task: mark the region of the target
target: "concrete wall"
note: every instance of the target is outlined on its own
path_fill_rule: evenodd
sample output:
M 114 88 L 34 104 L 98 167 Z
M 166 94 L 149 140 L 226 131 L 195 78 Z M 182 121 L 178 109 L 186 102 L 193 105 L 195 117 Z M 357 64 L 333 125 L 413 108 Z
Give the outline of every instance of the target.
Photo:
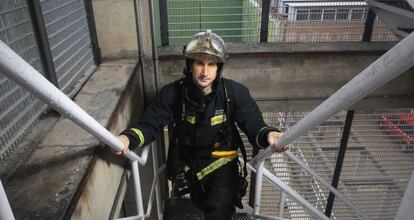
M 138 59 L 138 46 L 137 29 L 134 6 L 134 0 L 93 0 L 93 7 L 97 34 L 103 60 L 107 60 L 131 58 Z M 147 102 L 151 101 L 155 96 L 156 85 L 155 85 L 153 57 L 152 52 L 150 9 L 149 0 L 138 1 L 139 15 L 139 21 L 142 43 L 141 47 L 143 60 L 141 71 L 146 82 L 144 86 L 144 100 Z M 158 11 L 158 4 L 154 4 L 155 11 Z
M 359 73 L 393 45 L 392 44 L 378 43 L 360 43 L 310 44 L 285 44 L 281 45 L 275 44 L 229 44 L 230 58 L 224 70 L 224 76 L 233 79 L 247 86 L 254 98 L 258 101 L 262 111 L 306 111 L 311 110 Z M 406 107 L 414 106 L 412 96 L 414 92 L 412 85 L 414 81 L 414 69 L 410 70 L 373 93 L 367 99 L 352 108 Z M 163 49 L 160 53 L 161 57 L 161 85 L 182 77 L 183 59 L 173 47 Z
M 77 193 L 72 200 L 71 205 L 66 215 L 72 219 L 110 219 L 118 217 L 125 192 L 127 184 L 121 180 L 130 174 L 126 169 L 130 167 L 126 159 L 115 155 L 108 148 L 98 150 L 90 164 L 81 184 L 77 190 Z M 109 108 L 107 105 L 106 114 L 101 111 L 106 117 L 110 116 L 106 128 L 114 134 L 119 133 L 140 117 L 143 107 L 143 97 L 140 89 L 142 86 L 141 77 L 135 62 L 132 60 L 118 61 L 103 63 L 100 68 L 108 70 L 95 73 L 101 75 L 119 75 L 111 78 L 108 77 L 106 81 L 107 85 L 101 86 L 103 84 L 101 81 L 99 88 L 104 87 L 108 87 L 116 81 L 128 81 L 128 84 L 118 91 L 118 96 L 114 99 L 119 99 L 115 108 Z M 129 79 L 122 70 L 131 74 Z M 97 91 L 88 91 L 94 94 Z
M 137 57 L 137 41 L 135 20 L 133 0 L 92 0 L 98 38 L 99 46 L 100 46 L 103 59 L 112 59 L 130 57 Z
M 27 145 L 25 154 L 20 154 L 17 159 L 21 160 L 20 165 L 7 181 L 6 191 L 16 219 L 109 219 L 112 207 L 116 205 L 115 200 L 127 162 L 125 158 L 114 155 L 108 148 L 99 147 L 100 143 L 94 136 L 82 129 L 66 117 L 60 117 L 52 126 L 39 124 L 33 130 L 39 130 L 43 133 L 38 137 L 34 136 L 24 141 Z M 141 76 L 136 70 L 136 62 L 132 60 L 119 60 L 101 64 L 75 97 L 74 102 L 115 135 L 126 128 L 131 121 L 135 121 L 141 114 L 142 107 Z

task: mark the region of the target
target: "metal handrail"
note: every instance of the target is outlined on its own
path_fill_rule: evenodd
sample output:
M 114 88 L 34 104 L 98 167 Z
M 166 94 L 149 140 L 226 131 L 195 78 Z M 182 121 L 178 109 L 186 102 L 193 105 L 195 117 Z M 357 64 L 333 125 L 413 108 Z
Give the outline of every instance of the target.
M 346 204 L 351 208 L 357 212 L 359 216 L 364 216 L 353 203 L 346 198 L 343 194 L 338 191 L 338 190 L 328 183 L 314 171 L 301 160 L 295 156 L 292 152 L 286 152 L 286 155 L 291 159 L 294 161 L 304 169 L 305 169 L 308 174 L 315 178 L 326 187 Z
M 159 178 L 160 174 L 165 170 L 166 164 L 164 164 L 158 168 L 158 162 L 156 150 L 156 146 L 155 141 L 145 147 L 148 148 L 152 147 L 152 156 L 154 176 L 152 183 L 148 201 L 147 211 L 145 213 L 144 210 L 142 196 L 141 183 L 139 173 L 139 165 L 135 161 L 131 163 L 132 168 L 132 172 L 134 183 L 135 196 L 137 203 L 137 208 L 138 212 L 137 215 L 121 218 L 116 219 L 118 220 L 125 220 L 142 219 L 149 218 L 151 213 L 154 193 L 155 193 L 156 197 L 157 211 L 158 219 L 163 219 L 163 214 L 162 212 L 163 208 L 161 198 L 160 199 Z M 144 165 L 146 164 L 141 164 Z
M 115 151 L 119 151 L 123 149 L 123 144 L 110 132 L 69 98 L 61 91 L 46 79 L 35 69 L 5 44 L 4 42 L 0 41 L 0 68 L 3 74 L 27 90 L 54 109 L 105 143 Z M 140 183 L 138 164 L 145 165 L 147 161 L 149 152 L 150 146 L 146 146 L 143 150 L 141 156 L 139 156 L 130 150 L 124 156 L 130 160 L 132 168 L 135 188 L 135 193 L 140 214 L 138 218 L 144 218 L 150 216 L 144 215 L 143 209 L 142 194 Z M 14 219 L 12 210 L 5 194 L 3 186 L 1 185 L 0 190 L 0 194 L 4 194 L 0 196 L 0 208 L 1 212 L 0 215 L 1 219 Z M 159 183 L 156 187 L 158 215 L 162 216 L 161 209 L 161 201 L 159 193 Z M 157 164 L 156 152 L 154 147 L 153 154 L 153 163 Z M 156 176 L 159 174 L 154 167 L 154 172 Z M 158 180 L 153 183 L 158 183 Z
M 305 134 L 312 128 L 318 125 L 336 113 L 349 107 L 364 97 L 398 76 L 410 68 L 414 65 L 414 32 L 413 32 L 384 54 L 336 92 L 291 128 L 283 134 L 281 138 L 276 144 L 279 149 L 290 144 L 301 136 Z M 268 147 L 260 153 L 249 162 L 248 167 L 253 170 L 257 170 L 256 178 L 257 178 L 256 184 L 262 180 L 263 174 L 273 183 L 283 189 L 284 185 L 279 179 L 263 167 L 264 161 L 273 154 L 270 147 Z M 362 214 L 349 200 L 333 187 L 325 181 L 315 172 L 292 153 L 286 152 L 288 156 L 306 170 L 311 175 L 317 179 L 332 192 L 358 213 L 358 215 L 366 219 L 367 217 Z M 309 208 L 306 201 L 301 200 L 302 197 L 296 197 L 294 190 L 289 187 L 287 193 L 314 213 L 320 215 L 320 210 L 314 210 Z M 260 197 L 261 183 L 259 183 L 259 187 L 255 187 L 255 208 L 254 214 L 258 214 L 260 203 Z
M 280 188 L 284 192 L 285 192 L 295 200 L 309 210 L 312 214 L 320 219 L 325 219 L 325 220 L 329 219 L 325 214 L 316 208 L 314 206 L 301 196 L 293 189 L 284 183 L 278 178 L 265 168 L 263 166 L 264 161 L 260 164 L 258 169 L 254 168 L 251 164 L 247 164 L 247 167 L 256 173 L 256 183 L 260 185 L 263 180 L 263 176 L 267 178 L 272 184 Z M 261 187 L 256 187 L 255 190 L 254 212 L 253 215 L 259 215 L 260 203 L 260 193 Z
M 9 203 L 3 186 L 1 180 L 0 181 L 0 220 L 13 220 L 15 219 L 11 208 Z
M 147 209 L 146 215 L 150 215 L 152 208 L 152 204 L 154 192 L 154 188 L 155 190 L 155 194 L 158 195 L 160 194 L 156 192 L 157 190 L 156 186 L 157 187 L 159 180 L 159 175 L 165 170 L 166 166 L 166 164 L 165 164 L 160 167 L 161 168 L 156 169 L 156 172 L 154 176 L 152 186 L 150 191 L 150 195 L 148 201 L 149 201 Z M 161 213 L 158 213 L 158 219 L 163 219 Z M 158 209 L 158 206 L 157 209 L 158 211 L 162 210 L 162 208 Z
M 359 101 L 364 97 L 398 76 L 410 68 L 414 65 L 414 32 L 413 32 L 389 50 L 336 92 L 286 132 L 276 144 L 280 148 L 288 145 L 306 133 L 312 128 L 318 125 L 336 113 L 349 107 Z M 272 153 L 270 148 L 268 147 L 251 160 L 251 164 L 255 167 L 262 161 L 268 158 Z
M 324 219 L 320 216 L 324 216 L 328 219 L 324 213 L 314 207 L 314 206 L 301 196 L 293 189 L 284 183 L 267 169 L 263 166 L 264 162 L 261 163 L 257 169 L 250 164 L 247 164 L 247 167 L 254 172 L 256 172 L 256 176 L 255 195 L 254 211 L 253 215 L 259 215 L 261 191 L 262 181 L 264 176 L 275 186 L 279 187 L 282 191 L 282 193 L 286 193 L 306 208 L 313 214 L 317 217 Z M 302 167 L 312 176 L 320 181 L 324 185 L 332 192 L 342 200 L 355 211 L 357 215 L 362 217 L 362 219 L 368 219 L 365 215 L 358 210 L 347 198 L 334 188 L 321 178 L 317 173 L 312 170 L 305 164 L 294 156 L 294 161 L 296 162 Z M 281 199 L 279 207 L 280 209 L 284 203 L 284 199 Z M 285 153 L 289 155 L 293 155 L 290 151 Z M 284 217 L 280 214 L 279 212 L 279 217 Z
M 10 48 L 2 41 L 0 41 L 0 68 L 3 74 L 33 94 L 38 98 L 63 115 L 102 141 L 114 150 L 120 152 L 123 148 L 123 144 L 110 132 L 86 112 L 76 104 L 60 90 L 46 79 L 35 69 Z M 133 152 L 129 150 L 125 156 L 132 161 L 136 160 L 142 164 L 144 162 L 142 158 L 138 156 Z
M 345 109 L 413 66 L 414 62 L 414 33 L 412 33 L 405 38 L 368 67 L 295 125 L 283 135 L 276 145 L 280 148 L 291 143 L 314 127 L 341 110 Z M 51 83 L 44 78 L 41 74 L 6 45 L 4 42 L 0 41 L 0 68 L 5 75 L 21 86 L 26 89 L 53 108 L 105 143 L 114 150 L 118 151 L 122 150 L 123 146 L 121 142 L 62 92 Z M 264 160 L 268 158 L 272 153 L 269 147 L 252 159 L 248 167 L 253 170 L 259 167 L 258 174 L 258 180 L 260 181 L 264 175 L 270 181 L 281 188 L 291 196 L 296 199 L 316 216 L 323 219 L 328 219 L 325 215 L 321 216 L 321 212 L 304 199 L 298 194 L 263 167 Z M 149 148 L 148 146 L 144 151 L 141 158 L 130 150 L 125 156 L 132 161 L 133 175 L 136 188 L 135 192 L 137 199 L 137 207 L 140 214 L 137 218 L 145 218 L 142 200 L 138 164 L 146 164 Z M 297 157 L 288 152 L 287 155 L 292 159 L 299 163 L 306 171 L 319 180 L 348 205 L 358 211 L 354 205 L 335 189 L 328 184 L 312 170 L 301 162 Z M 7 213 L 13 215 L 9 204 L 7 200 L 2 200 L 0 207 L 3 213 Z M 257 182 L 255 204 L 259 204 L 260 195 L 261 181 Z M 254 215 L 259 215 L 259 207 L 255 205 Z M 0 186 L 0 193 L 4 192 L 3 186 Z

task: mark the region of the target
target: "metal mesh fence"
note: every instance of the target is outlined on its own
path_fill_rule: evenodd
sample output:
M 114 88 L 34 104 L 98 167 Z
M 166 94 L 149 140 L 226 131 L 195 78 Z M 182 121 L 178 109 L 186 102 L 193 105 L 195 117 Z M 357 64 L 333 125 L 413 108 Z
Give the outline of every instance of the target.
M 228 0 L 224 1 L 216 0 L 171 0 L 167 1 L 169 28 L 170 44 L 185 44 L 194 34 L 207 29 L 211 29 L 222 37 L 227 42 L 258 42 L 260 31 L 261 7 L 259 1 L 253 0 Z
M 370 219 L 394 219 L 414 166 L 414 109 L 381 109 L 377 110 L 359 111 L 355 113 L 350 136 L 339 181 L 338 189 L 350 200 Z M 294 142 L 291 151 L 306 164 L 314 170 L 329 183 L 332 182 L 333 174 L 337 158 L 346 112 L 340 112 L 312 130 L 306 135 Z M 328 189 L 306 173 L 300 166 L 283 154 L 274 154 L 265 164 L 264 166 L 324 213 L 329 195 Z M 278 113 L 264 113 L 265 120 L 268 124 L 279 128 L 284 131 L 288 129 L 308 113 L 294 112 L 280 112 Z M 276 216 L 279 212 L 280 190 L 264 181 L 261 208 L 262 213 Z M 287 196 L 283 212 L 283 217 L 295 219 L 314 219 L 307 210 Z M 335 199 L 331 217 L 337 219 L 360 219 L 355 213 L 339 199 Z M 251 147 L 244 136 L 243 140 L 251 153 Z M 243 199 L 247 203 L 248 195 Z
M 396 41 L 400 39 L 385 25 L 385 24 L 381 19 L 377 17 L 375 20 L 373 28 L 372 33 L 371 41 Z
M 331 42 L 362 41 L 368 11 L 368 7 L 364 0 L 355 0 L 342 1 L 336 0 L 326 1 L 312 0 L 271 0 L 268 25 L 268 42 Z M 207 29 L 211 29 L 223 37 L 226 42 L 259 42 L 261 22 L 262 6 L 262 0 L 231 0 L 227 1 L 209 0 L 172 0 L 167 2 L 169 38 L 170 44 L 184 44 L 196 33 Z M 371 37 L 373 41 L 394 41 L 398 40 L 391 30 L 385 26 L 383 22 L 377 18 L 374 25 Z
M 80 0 L 71 1 L 55 0 L 45 0 L 40 1 L 44 20 L 52 53 L 52 57 L 58 78 L 59 88 L 68 94 L 72 92 L 75 83 L 77 83 L 82 76 L 91 72 L 95 66 L 94 63 L 89 30 L 85 8 L 84 1 Z M 47 107 L 43 103 L 10 80 L 0 74 L 0 163 L 5 159 L 13 147 L 17 145 L 18 141 L 33 124 L 40 114 Z M 5 0 L 0 2 L 0 39 L 4 42 L 31 65 L 44 75 L 44 72 L 41 61 L 29 9 L 26 0 Z
M 281 0 L 279 1 L 272 1 L 269 17 L 269 42 L 333 42 L 356 41 L 361 41 L 364 32 L 365 24 L 367 17 L 368 7 L 365 1 L 356 0 L 342 1 L 335 0 L 331 1 L 305 0 Z M 382 22 L 377 19 L 372 34 L 372 38 L 376 40 L 380 39 L 384 41 L 390 41 L 397 40 L 392 32 Z
M 49 40 L 51 52 L 57 76 L 59 86 L 65 93 L 69 93 L 74 88 L 70 87 L 79 80 L 78 79 L 95 66 L 94 65 L 93 54 L 87 18 L 84 2 L 83 0 L 73 0 L 69 1 L 63 0 L 43 0 L 41 3 L 42 12 Z
M 34 122 L 46 106 L 29 93 L 4 76 L 0 73 L 0 163 L 6 156 L 12 150 L 16 143 L 15 143 Z M 42 65 L 39 56 L 39 50 L 34 36 L 32 24 L 26 0 L 2 0 L 0 3 L 0 39 L 29 63 L 40 72 L 43 73 Z

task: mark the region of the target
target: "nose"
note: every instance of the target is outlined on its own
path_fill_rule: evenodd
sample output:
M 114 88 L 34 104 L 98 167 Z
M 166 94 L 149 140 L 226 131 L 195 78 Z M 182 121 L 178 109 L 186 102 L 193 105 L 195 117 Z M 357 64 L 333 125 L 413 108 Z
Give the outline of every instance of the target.
M 203 65 L 202 73 L 204 77 L 205 76 L 208 75 L 207 66 L 208 65 Z

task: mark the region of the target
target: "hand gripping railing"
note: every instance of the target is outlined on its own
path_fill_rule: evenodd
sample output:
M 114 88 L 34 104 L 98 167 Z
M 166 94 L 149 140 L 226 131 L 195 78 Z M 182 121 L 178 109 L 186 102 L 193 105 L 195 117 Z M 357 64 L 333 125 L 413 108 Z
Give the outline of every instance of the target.
M 318 125 L 336 113 L 347 108 L 407 70 L 414 65 L 414 32 L 413 32 L 384 54 L 336 92 L 296 124 L 282 135 L 281 139 L 276 144 L 277 148 L 281 148 L 290 144 L 301 136 L 305 134 L 312 128 Z M 268 158 L 272 153 L 269 146 L 264 151 L 260 152 L 256 157 L 251 160 L 249 167 L 253 170 L 257 170 L 257 182 L 258 186 L 254 189 L 256 194 L 255 201 L 254 214 L 258 215 L 260 197 L 261 183 L 258 184 L 264 174 L 271 182 L 279 187 L 304 206 L 319 218 L 327 218 L 324 214 L 306 202 L 292 189 L 284 184 L 275 176 L 268 171 L 263 166 L 264 160 Z M 288 152 L 286 154 L 306 170 L 311 175 L 317 179 L 331 191 L 355 211 L 363 218 L 366 218 L 355 206 L 333 187 L 331 186 L 292 153 Z
M 113 149 L 115 151 L 119 151 L 123 149 L 123 144 L 111 133 L 107 130 L 98 122 L 76 104 L 62 92 L 46 79 L 35 69 L 5 44 L 4 42 L 0 41 L 0 72 L 27 90 L 54 109 L 93 135 Z M 131 161 L 132 168 L 139 214 L 136 218 L 144 218 L 142 202 L 142 195 L 140 187 L 140 181 L 138 169 L 138 164 L 145 165 L 148 156 L 149 146 L 146 146 L 143 151 L 141 157 L 129 150 L 124 156 Z M 0 193 L 5 195 L 0 197 L 0 220 L 7 219 L 14 219 L 13 214 L 2 186 L 1 185 Z M 160 210 L 160 205 L 161 201 L 159 193 L 158 182 L 158 175 L 163 169 L 159 169 L 154 165 L 154 184 L 158 184 L 156 188 L 158 213 L 159 217 L 163 215 Z M 157 164 L 156 147 L 153 147 L 152 151 L 154 164 Z M 148 207 L 150 212 L 151 206 Z
M 0 41 L 0 69 L 2 73 L 27 90 L 54 109 L 99 139 L 116 151 L 119 151 L 123 149 L 123 144 L 113 135 L 87 113 L 77 105 L 61 91 L 46 79 L 35 69 L 5 44 L 4 42 Z M 126 155 L 127 158 L 133 161 L 138 160 L 141 164 L 144 161 L 132 151 L 128 151 Z
M 147 210 L 144 214 L 144 209 L 142 197 L 141 183 L 140 178 L 139 171 L 139 167 L 137 161 L 133 161 L 131 164 L 132 168 L 132 172 L 134 184 L 134 190 L 137 206 L 137 210 L 138 212 L 136 216 L 132 216 L 116 219 L 119 220 L 129 220 L 142 219 L 149 218 L 151 213 L 153 201 L 153 196 L 155 191 L 156 198 L 157 210 L 158 219 L 163 219 L 163 212 L 162 214 L 163 207 L 160 194 L 159 181 L 159 177 L 166 167 L 165 164 L 158 168 L 158 164 L 157 149 L 156 142 L 153 142 L 145 147 L 144 150 L 152 147 L 152 156 L 154 177 L 153 179 L 149 197 Z M 146 160 L 145 158 L 144 164 L 140 164 L 145 166 Z

